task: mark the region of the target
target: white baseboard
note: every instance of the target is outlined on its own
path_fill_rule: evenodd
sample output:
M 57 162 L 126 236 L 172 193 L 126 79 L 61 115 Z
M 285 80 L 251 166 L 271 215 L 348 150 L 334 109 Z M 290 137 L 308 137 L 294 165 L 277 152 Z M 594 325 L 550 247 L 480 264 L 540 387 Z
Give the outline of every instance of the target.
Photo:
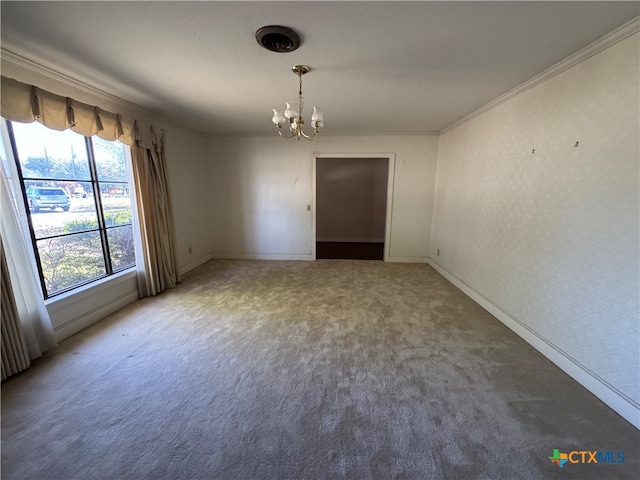
M 208 253 L 202 257 L 181 267 L 178 268 L 179 274 L 182 275 L 202 265 L 208 261 L 212 259 L 212 254 Z
M 313 254 L 281 254 L 235 253 L 212 253 L 211 257 L 215 259 L 232 259 L 255 260 L 286 260 L 309 261 L 315 261 Z M 428 263 L 428 257 L 392 257 L 385 258 L 385 262 L 408 263 Z
M 210 257 L 217 259 L 231 259 L 254 260 L 275 260 L 308 261 L 314 261 L 315 259 L 312 254 L 274 254 L 252 253 L 212 253 Z
M 97 307 L 92 310 L 70 320 L 54 328 L 55 341 L 60 342 L 65 339 L 86 328 L 127 305 L 136 301 L 139 296 L 137 291 L 128 294 L 114 301 L 109 301 Z
M 583 386 L 635 427 L 640 429 L 640 407 L 602 379 L 590 371 L 553 344 L 530 329 L 524 324 L 477 292 L 471 287 L 450 273 L 430 258 L 428 262 L 435 270 L 528 343 L 567 374 Z
M 429 259 L 428 257 L 405 257 L 389 256 L 385 258 L 385 262 L 396 263 L 428 263 Z

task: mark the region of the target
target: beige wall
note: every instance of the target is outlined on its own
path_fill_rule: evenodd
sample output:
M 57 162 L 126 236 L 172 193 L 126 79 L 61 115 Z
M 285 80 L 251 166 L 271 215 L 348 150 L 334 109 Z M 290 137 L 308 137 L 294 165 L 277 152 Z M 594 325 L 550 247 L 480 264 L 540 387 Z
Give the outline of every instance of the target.
M 232 137 L 208 137 L 207 152 L 209 163 L 209 179 L 212 195 L 209 217 L 213 226 L 213 255 L 217 257 L 311 259 L 315 240 L 312 211 L 307 210 L 307 205 L 313 205 L 313 167 L 315 154 L 357 154 L 362 155 L 391 154 L 395 159 L 395 164 L 389 246 L 389 260 L 424 262 L 428 256 L 437 156 L 438 140 L 437 136 L 322 136 L 311 142 L 280 139 L 274 132 L 274 136 Z
M 638 33 L 442 135 L 441 139 L 430 257 L 442 268 L 544 342 L 637 406 L 640 401 L 640 348 L 638 295 L 639 289 L 639 116 Z

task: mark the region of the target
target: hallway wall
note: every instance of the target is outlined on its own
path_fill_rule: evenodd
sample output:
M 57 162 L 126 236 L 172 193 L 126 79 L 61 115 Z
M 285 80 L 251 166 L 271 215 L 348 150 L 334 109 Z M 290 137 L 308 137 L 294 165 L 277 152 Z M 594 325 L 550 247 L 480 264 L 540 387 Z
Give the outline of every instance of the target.
M 384 242 L 387 192 L 387 183 L 389 163 L 388 158 L 318 158 L 316 162 L 316 240 L 322 242 Z

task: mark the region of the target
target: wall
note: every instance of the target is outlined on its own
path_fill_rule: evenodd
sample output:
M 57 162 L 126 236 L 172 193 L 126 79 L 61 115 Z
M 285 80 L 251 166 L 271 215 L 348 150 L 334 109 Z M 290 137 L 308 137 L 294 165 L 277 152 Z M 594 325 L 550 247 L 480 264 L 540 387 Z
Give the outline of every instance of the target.
M 360 154 L 374 156 L 379 153 L 395 155 L 394 189 L 390 230 L 389 261 L 406 261 L 423 262 L 427 260 L 429 243 L 438 140 L 436 136 L 419 135 L 395 136 L 320 136 L 311 142 L 281 139 L 274 131 L 274 136 L 232 137 L 210 137 L 206 140 L 212 201 L 209 212 L 213 227 L 213 257 L 285 259 L 312 259 L 315 242 L 313 212 L 306 209 L 313 204 L 313 167 L 315 154 Z
M 98 106 L 106 110 L 150 123 L 166 130 L 167 143 L 166 148 L 170 188 L 176 231 L 177 259 L 180 272 L 184 273 L 209 259 L 211 231 L 207 211 L 210 201 L 206 175 L 201 174 L 206 170 L 206 160 L 204 156 L 204 138 L 200 133 L 189 130 L 155 117 L 152 113 L 101 92 L 94 90 L 39 66 L 25 59 L 19 62 L 2 57 L 2 74 L 7 77 L 38 86 L 53 93 L 74 98 L 79 101 Z M 85 327 L 138 298 L 135 274 L 125 273 L 102 281 L 74 292 L 46 301 L 58 342 Z
M 561 73 L 441 135 L 430 257 L 434 266 L 637 426 L 640 397 L 639 320 L 639 109 L 638 38 L 637 33 Z
M 331 242 L 384 242 L 386 210 L 388 168 L 389 163 L 388 158 L 318 158 L 316 162 L 316 241 Z

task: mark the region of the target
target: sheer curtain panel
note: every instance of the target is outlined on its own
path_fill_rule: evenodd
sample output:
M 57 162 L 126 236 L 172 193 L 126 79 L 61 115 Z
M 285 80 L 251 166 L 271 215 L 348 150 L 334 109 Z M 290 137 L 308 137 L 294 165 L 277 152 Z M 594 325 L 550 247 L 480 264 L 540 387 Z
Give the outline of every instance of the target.
M 0 232 L 6 265 L 3 261 L 2 270 L 3 285 L 2 335 L 3 348 L 6 341 L 15 345 L 24 342 L 28 358 L 32 360 L 56 345 L 52 326 L 37 278 L 35 260 L 25 229 L 26 220 L 24 210 L 19 208 L 10 192 L 7 169 L 9 165 L 3 149 L 3 158 L 0 164 Z M 3 349 L 3 365 L 5 353 Z M 14 320 L 5 316 L 12 316 Z M 7 306 L 7 312 L 3 309 Z

